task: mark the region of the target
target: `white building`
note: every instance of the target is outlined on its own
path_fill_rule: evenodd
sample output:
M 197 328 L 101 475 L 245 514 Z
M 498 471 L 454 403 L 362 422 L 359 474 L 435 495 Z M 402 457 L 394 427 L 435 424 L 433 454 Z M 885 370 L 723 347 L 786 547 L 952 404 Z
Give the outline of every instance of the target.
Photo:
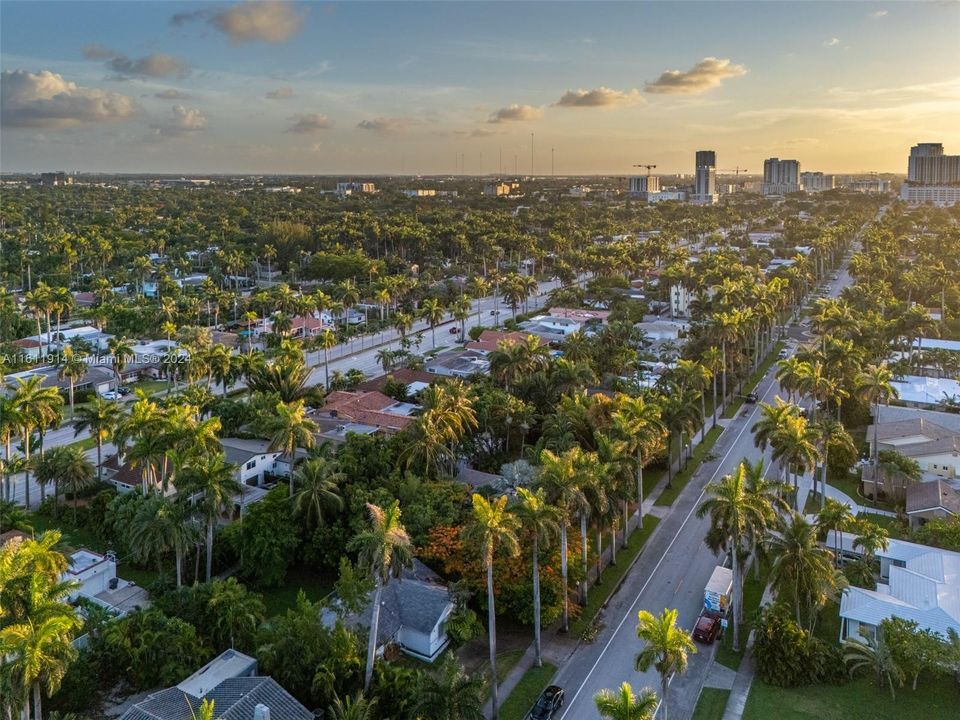
M 835 189 L 835 177 L 831 174 L 826 174 L 819 172 L 801 172 L 800 177 L 800 182 L 804 191 L 810 193 L 823 192 Z
M 680 190 L 661 190 L 663 191 L 647 193 L 646 200 L 650 203 L 654 203 L 672 201 L 678 201 L 682 202 L 687 200 L 687 195 L 686 191 Z
M 437 195 L 437 189 L 406 189 L 401 192 L 406 196 L 418 198 L 421 197 L 433 197 Z
M 916 407 L 940 407 L 949 402 L 960 399 L 960 382 L 947 378 L 938 378 L 919 376 L 904 376 L 901 380 L 890 382 L 897 392 L 899 400 L 906 405 Z
M 147 592 L 135 584 L 117 577 L 117 561 L 112 555 L 105 555 L 86 549 L 80 549 L 69 556 L 69 566 L 63 575 L 62 580 L 76 583 L 77 587 L 69 595 L 70 602 L 76 602 L 81 598 L 112 611 L 118 615 L 122 615 L 147 604 Z
M 900 199 L 912 205 L 928 204 L 938 206 L 951 206 L 960 202 L 960 185 L 946 186 L 914 185 L 905 183 L 901 186 Z
M 670 289 L 670 303 L 671 311 L 674 316 L 679 316 L 684 317 L 688 315 L 690 304 L 693 300 L 695 296 L 688 288 L 681 284 L 677 283 L 672 285 Z
M 376 193 L 376 187 L 374 183 L 370 182 L 338 182 L 336 186 L 336 193 L 341 196 L 346 196 L 365 193 Z
M 647 175 L 645 176 L 635 176 L 629 178 L 629 195 L 638 197 L 642 199 L 646 199 L 648 193 L 656 193 L 660 191 L 660 176 Z
M 875 638 L 877 630 L 884 619 L 895 617 L 916 622 L 921 629 L 927 629 L 945 638 L 951 628 L 960 634 L 960 554 L 890 538 L 888 549 L 876 552 L 880 563 L 880 581 L 875 591 L 851 586 L 844 591 L 840 604 L 841 631 L 839 640 Z M 856 535 L 844 533 L 840 547 L 844 556 L 857 556 L 861 552 L 855 545 Z M 833 530 L 827 533 L 826 548 L 836 548 L 839 539 Z
M 800 178 L 800 163 L 796 160 L 781 160 L 775 157 L 764 160 L 764 179 L 762 187 L 762 195 L 780 196 L 790 193 L 797 192 L 801 189 Z
M 960 183 L 960 155 L 945 155 L 942 143 L 921 143 L 911 148 L 908 164 L 907 182 L 930 186 L 945 185 L 954 185 Z

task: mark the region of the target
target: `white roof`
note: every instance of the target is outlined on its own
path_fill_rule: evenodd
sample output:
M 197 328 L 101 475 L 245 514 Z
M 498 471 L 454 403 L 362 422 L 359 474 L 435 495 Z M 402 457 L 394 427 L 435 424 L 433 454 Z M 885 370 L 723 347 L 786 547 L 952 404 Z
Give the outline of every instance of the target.
M 180 690 L 195 697 L 203 697 L 206 693 L 215 688 L 226 679 L 244 676 L 252 674 L 251 670 L 256 667 L 256 659 L 232 649 L 228 649 L 205 665 L 176 686 Z
M 960 352 L 960 341 L 952 340 L 929 338 L 921 338 L 919 342 L 914 344 L 914 347 L 924 350 L 937 349 L 950 350 L 948 351 Z
M 960 553 L 902 540 L 890 538 L 887 550 L 878 550 L 876 554 L 878 558 L 884 558 L 905 563 L 927 554 L 937 554 L 954 558 L 955 562 L 960 562 Z M 858 537 L 855 533 L 844 532 L 842 536 L 841 550 L 849 552 L 861 552 L 860 547 L 854 548 L 854 542 Z M 835 547 L 837 533 L 831 529 L 827 534 L 824 546 L 831 549 Z
M 960 396 L 960 382 L 946 378 L 938 378 L 918 376 L 905 376 L 902 381 L 895 381 L 890 384 L 897 390 L 900 401 L 927 404 L 940 404 L 945 397 Z
M 875 591 L 852 587 L 845 591 L 840 604 L 840 616 L 877 627 L 884 619 L 894 616 L 917 622 L 919 626 L 946 636 L 950 627 L 960 633 L 960 554 L 898 540 L 890 540 L 890 547 L 878 555 L 903 563 L 890 565 L 889 584 L 880 584 Z M 845 535 L 843 545 L 845 549 L 852 546 L 854 537 Z M 833 544 L 835 536 L 831 530 L 827 538 L 827 545 Z

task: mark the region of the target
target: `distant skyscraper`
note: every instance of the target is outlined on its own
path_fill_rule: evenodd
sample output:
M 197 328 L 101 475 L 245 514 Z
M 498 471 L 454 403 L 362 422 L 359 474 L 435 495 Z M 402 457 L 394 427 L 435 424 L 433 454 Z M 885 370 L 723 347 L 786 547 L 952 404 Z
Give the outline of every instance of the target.
M 912 147 L 908 163 L 908 169 L 907 182 L 927 185 L 947 185 L 960 182 L 960 155 L 944 155 L 942 143 L 922 143 Z
M 811 193 L 827 191 L 835 188 L 835 176 L 826 174 L 819 172 L 802 172 L 800 177 L 802 188 L 805 192 Z
M 764 178 L 762 189 L 763 195 L 782 195 L 800 191 L 800 162 L 795 160 L 781 160 L 777 158 L 771 158 L 764 161 Z
M 696 152 L 695 161 L 695 180 L 693 202 L 700 204 L 713 204 L 717 202 L 716 179 L 716 151 L 701 150 Z
M 634 176 L 629 179 L 629 193 L 632 195 L 642 195 L 648 193 L 660 192 L 660 180 L 659 176 L 651 175 L 645 176 Z
M 960 202 L 960 155 L 945 155 L 941 143 L 922 143 L 912 147 L 908 162 L 907 180 L 901 187 L 900 198 L 911 204 L 953 205 Z

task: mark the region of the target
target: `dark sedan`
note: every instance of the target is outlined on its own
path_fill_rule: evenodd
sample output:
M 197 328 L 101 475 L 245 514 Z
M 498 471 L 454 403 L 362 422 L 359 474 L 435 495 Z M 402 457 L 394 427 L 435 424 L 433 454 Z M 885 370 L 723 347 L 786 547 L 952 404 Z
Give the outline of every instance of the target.
M 564 690 L 557 686 L 551 685 L 545 689 L 528 715 L 526 720 L 550 720 L 559 708 L 563 705 L 564 699 Z

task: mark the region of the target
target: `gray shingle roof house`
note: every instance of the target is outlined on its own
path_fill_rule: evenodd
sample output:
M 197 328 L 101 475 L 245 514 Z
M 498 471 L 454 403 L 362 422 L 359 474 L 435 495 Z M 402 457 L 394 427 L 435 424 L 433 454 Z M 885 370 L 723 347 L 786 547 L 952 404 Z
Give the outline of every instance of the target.
M 446 629 L 447 620 L 454 607 L 447 587 L 439 582 L 438 576 L 420 561 L 415 560 L 412 568 L 404 571 L 401 579 L 391 581 L 383 590 L 378 628 L 378 649 L 390 643 L 395 643 L 404 653 L 431 663 L 450 644 Z M 356 615 L 345 618 L 346 624 L 369 629 L 371 618 L 370 605 Z M 324 618 L 325 622 L 332 623 L 336 620 L 332 614 Z
M 256 676 L 256 660 L 234 650 L 228 650 L 176 686 L 151 694 L 148 698 L 134 705 L 123 714 L 120 720 L 191 720 L 203 700 L 213 700 L 214 713 L 218 720 L 250 720 L 262 716 L 263 708 L 268 709 L 270 720 L 313 720 L 314 715 L 270 677 Z M 261 715 L 255 715 L 259 706 Z

